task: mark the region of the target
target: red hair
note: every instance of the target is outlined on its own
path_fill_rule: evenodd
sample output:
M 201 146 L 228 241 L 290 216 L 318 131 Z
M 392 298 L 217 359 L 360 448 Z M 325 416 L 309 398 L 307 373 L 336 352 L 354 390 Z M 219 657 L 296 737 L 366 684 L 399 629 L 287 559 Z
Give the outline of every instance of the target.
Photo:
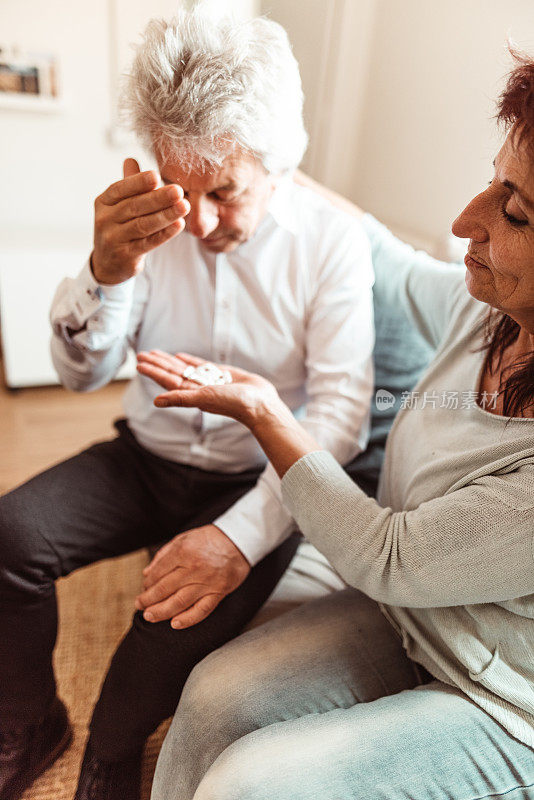
M 509 75 L 504 89 L 497 103 L 497 120 L 510 130 L 517 142 L 527 141 L 534 155 L 534 59 L 510 46 L 509 49 L 516 65 Z M 519 416 L 534 404 L 534 351 L 527 354 L 501 372 L 500 392 L 503 398 L 503 413 L 508 416 Z M 506 314 L 501 314 L 491 310 L 487 318 L 485 344 L 483 348 L 487 351 L 486 363 L 492 375 L 501 368 L 505 350 L 519 337 L 520 325 Z
M 521 137 L 526 136 L 534 138 L 534 60 L 518 50 L 510 47 L 510 52 L 516 65 L 508 77 L 506 85 L 497 103 L 497 119 L 508 128 L 513 127 L 521 131 Z

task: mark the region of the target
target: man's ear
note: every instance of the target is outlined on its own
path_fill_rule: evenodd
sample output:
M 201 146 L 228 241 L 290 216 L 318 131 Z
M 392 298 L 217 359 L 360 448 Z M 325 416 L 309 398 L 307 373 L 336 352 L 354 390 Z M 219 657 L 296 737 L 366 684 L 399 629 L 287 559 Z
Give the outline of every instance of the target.
M 282 179 L 281 175 L 270 174 L 269 176 L 269 180 L 272 192 L 277 188 L 280 183 Z

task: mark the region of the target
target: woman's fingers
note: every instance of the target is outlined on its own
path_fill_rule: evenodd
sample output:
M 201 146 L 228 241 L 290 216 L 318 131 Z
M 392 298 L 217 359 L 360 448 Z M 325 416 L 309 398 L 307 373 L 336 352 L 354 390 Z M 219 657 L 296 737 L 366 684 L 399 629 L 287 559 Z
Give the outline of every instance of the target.
M 153 380 L 165 389 L 169 390 L 181 388 L 186 383 L 190 383 L 183 379 L 182 374 L 187 365 L 182 361 L 160 351 L 152 351 L 148 353 L 144 352 L 138 353 L 137 358 L 138 363 L 137 368 L 139 373 Z
M 214 363 L 220 369 L 229 371 L 232 377 L 233 381 L 242 381 L 255 376 L 251 373 L 232 365 L 221 363 Z M 197 357 L 187 353 L 179 352 L 175 356 L 188 365 L 197 366 L 206 363 L 206 360 Z
M 175 372 L 181 376 L 186 366 L 199 366 L 208 363 L 214 363 L 220 370 L 228 370 L 232 376 L 233 380 L 245 380 L 256 377 L 251 373 L 231 365 L 205 361 L 207 360 L 184 352 L 178 352 L 173 356 L 157 349 L 152 349 L 149 354 L 143 353 L 138 356 L 142 356 L 142 360 L 146 361 L 150 361 L 162 367 L 167 366 L 169 370 Z
M 206 363 L 206 359 L 202 359 L 187 353 L 176 353 L 175 357 L 181 360 L 187 364 L 187 365 L 196 366 Z
M 138 364 L 137 368 L 139 373 L 144 375 L 150 378 L 167 390 L 174 390 L 178 389 L 193 390 L 199 387 L 196 382 L 183 378 L 183 371 L 189 365 L 180 359 L 158 350 L 153 350 L 148 353 L 144 352 L 140 352 L 137 356 Z
M 150 363 L 181 377 L 185 368 L 189 365 L 184 361 L 177 357 L 156 349 L 154 349 L 149 352 L 145 352 L 143 351 L 137 354 L 138 362 Z
M 181 378 L 184 370 L 187 366 L 187 364 L 181 360 L 159 351 L 150 351 L 149 353 L 143 352 L 138 353 L 137 357 L 138 363 L 141 363 L 153 366 L 166 371 L 171 374 Z
M 137 371 L 141 374 L 149 378 L 154 381 L 163 388 L 167 390 L 171 390 L 180 388 L 183 382 L 182 378 L 174 374 L 170 373 L 165 369 L 161 368 L 150 363 L 144 363 L 142 362 L 137 364 Z
M 240 419 L 242 410 L 246 403 L 247 398 L 254 400 L 255 393 L 272 389 L 267 381 L 256 375 L 227 365 L 215 365 L 221 369 L 229 370 L 232 380 L 230 384 L 199 386 L 197 381 L 183 377 L 184 370 L 188 367 L 197 367 L 207 363 L 204 359 L 181 352 L 174 356 L 159 350 L 155 349 L 148 352 L 139 352 L 138 357 L 138 372 L 154 381 L 167 391 L 157 396 L 154 401 L 154 405 L 159 408 L 178 407 L 194 407 L 204 411 Z
M 189 390 L 185 389 L 170 391 L 157 396 L 154 400 L 154 405 L 160 408 L 173 407 L 195 407 L 203 409 L 205 398 L 205 386 L 201 389 L 193 389 Z

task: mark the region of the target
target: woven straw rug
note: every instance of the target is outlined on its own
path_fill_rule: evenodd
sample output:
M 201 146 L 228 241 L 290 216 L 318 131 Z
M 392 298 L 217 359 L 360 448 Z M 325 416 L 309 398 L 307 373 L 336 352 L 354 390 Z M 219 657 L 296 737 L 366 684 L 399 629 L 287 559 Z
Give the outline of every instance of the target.
M 92 708 L 96 700 L 107 666 L 116 647 L 129 625 L 133 611 L 133 600 L 141 585 L 141 571 L 149 559 L 145 550 L 121 558 L 105 561 L 82 570 L 58 582 L 60 628 L 55 660 L 58 679 L 58 693 L 67 705 L 74 730 L 74 739 L 69 749 L 24 795 L 24 800 L 72 800 L 76 787 L 79 768 L 85 745 Z M 143 767 L 142 800 L 149 800 L 151 783 L 158 752 L 169 723 L 163 724 L 147 743 Z

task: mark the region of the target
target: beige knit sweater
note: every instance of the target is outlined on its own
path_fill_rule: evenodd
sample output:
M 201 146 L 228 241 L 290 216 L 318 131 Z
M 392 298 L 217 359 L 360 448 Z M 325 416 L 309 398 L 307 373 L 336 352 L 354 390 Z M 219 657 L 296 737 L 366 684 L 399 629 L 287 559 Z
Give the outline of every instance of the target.
M 382 610 L 401 635 L 408 655 L 440 680 L 458 687 L 521 741 L 534 748 L 534 420 L 498 417 L 474 403 L 483 364 L 481 323 L 488 308 L 470 297 L 464 285 L 464 268 L 443 264 L 398 242 L 384 227 L 368 216 L 365 223 L 372 242 L 377 280 L 387 287 L 387 302 L 403 305 L 429 343 L 437 347 L 436 357 L 406 403 L 396 418 L 388 440 L 378 500 L 370 499 L 351 481 L 329 453 L 320 450 L 301 459 L 285 475 L 282 484 L 285 502 L 308 539 L 328 557 L 345 581 L 378 601 Z

